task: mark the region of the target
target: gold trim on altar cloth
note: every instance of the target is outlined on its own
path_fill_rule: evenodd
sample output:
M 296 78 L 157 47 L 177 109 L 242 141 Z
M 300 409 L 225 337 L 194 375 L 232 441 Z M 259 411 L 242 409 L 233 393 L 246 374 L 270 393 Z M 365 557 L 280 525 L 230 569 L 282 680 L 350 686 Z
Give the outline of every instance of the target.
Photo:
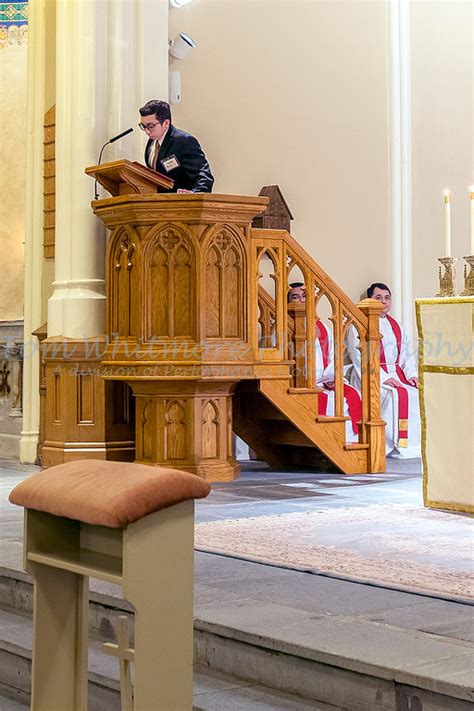
M 428 373 L 440 373 L 452 375 L 474 375 L 474 366 L 470 367 L 441 366 L 429 365 L 423 365 L 425 366 L 419 365 L 419 370 Z
M 465 297 L 434 297 L 422 299 L 416 299 L 415 304 L 417 312 L 418 310 L 418 306 L 428 304 L 449 304 L 470 303 L 474 302 L 474 296 L 467 296 Z

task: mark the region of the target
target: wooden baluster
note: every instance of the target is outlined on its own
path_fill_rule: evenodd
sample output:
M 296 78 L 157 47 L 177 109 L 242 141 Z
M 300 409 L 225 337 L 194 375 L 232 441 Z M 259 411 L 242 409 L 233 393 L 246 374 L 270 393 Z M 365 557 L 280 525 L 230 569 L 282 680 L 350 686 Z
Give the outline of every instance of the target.
M 342 313 L 342 306 L 340 301 L 337 301 L 335 310 L 331 319 L 333 323 L 334 357 L 335 391 L 335 407 L 334 414 L 338 417 L 344 416 L 344 401 L 343 364 Z
M 286 351 L 287 331 L 287 293 L 288 287 L 286 278 L 285 253 L 283 240 L 279 240 L 276 252 L 277 260 L 275 266 L 275 297 L 276 301 L 275 308 L 275 322 L 274 326 L 275 338 L 275 344 L 278 349 L 280 358 L 284 359 Z
M 379 314 L 383 307 L 380 303 L 373 299 L 365 299 L 357 305 L 367 318 L 368 322 L 364 343 L 361 337 L 361 368 L 363 411 L 363 420 L 366 430 L 364 440 L 369 444 L 368 461 L 368 472 L 384 472 L 386 465 L 385 452 L 385 424 L 380 415 L 380 348 L 379 343 L 382 337 L 379 330 Z
M 248 300 L 248 311 L 247 315 L 248 323 L 248 332 L 255 360 L 259 361 L 259 330 L 258 326 L 259 320 L 259 310 L 258 306 L 259 302 L 258 291 L 259 274 L 258 265 L 258 258 L 259 248 L 254 239 L 250 243 L 249 257 Z
M 260 333 L 259 346 L 261 348 L 267 348 L 271 347 L 271 313 L 268 305 L 263 300 L 259 300 L 259 305 L 260 313 L 259 322 L 261 329 Z
M 307 362 L 306 387 L 314 389 L 316 386 L 316 324 L 317 318 L 315 306 L 314 290 L 314 279 L 311 274 L 307 281 L 306 298 L 307 320 Z
M 294 357 L 295 362 L 294 369 L 294 387 L 299 388 L 306 388 L 306 308 L 305 303 L 293 302 L 288 305 L 288 313 L 293 317 L 295 326 L 293 335 Z

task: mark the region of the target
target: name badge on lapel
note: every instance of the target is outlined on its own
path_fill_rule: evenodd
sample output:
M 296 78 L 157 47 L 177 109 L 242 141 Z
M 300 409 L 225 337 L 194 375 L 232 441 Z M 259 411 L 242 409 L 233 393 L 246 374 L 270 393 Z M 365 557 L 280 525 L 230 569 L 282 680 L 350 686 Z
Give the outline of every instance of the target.
M 161 161 L 160 161 L 167 173 L 174 169 L 180 166 L 180 164 L 175 155 L 173 154 L 167 158 Z

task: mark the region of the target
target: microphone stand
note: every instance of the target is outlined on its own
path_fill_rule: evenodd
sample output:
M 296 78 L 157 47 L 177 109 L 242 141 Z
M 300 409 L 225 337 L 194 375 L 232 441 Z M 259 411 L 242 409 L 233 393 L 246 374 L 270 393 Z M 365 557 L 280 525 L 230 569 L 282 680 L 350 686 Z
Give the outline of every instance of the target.
M 103 145 L 100 151 L 97 165 L 101 164 L 102 155 L 105 148 L 111 141 L 109 140 Z M 97 200 L 99 199 L 98 187 L 98 183 L 97 178 L 95 179 L 94 188 L 95 194 L 94 199 Z
M 103 145 L 100 151 L 97 165 L 101 164 L 102 155 L 104 150 L 107 145 L 116 141 L 135 130 L 131 127 L 114 137 L 110 139 L 105 143 Z M 96 177 L 94 185 L 94 199 L 97 200 L 99 199 L 98 186 L 98 182 Z

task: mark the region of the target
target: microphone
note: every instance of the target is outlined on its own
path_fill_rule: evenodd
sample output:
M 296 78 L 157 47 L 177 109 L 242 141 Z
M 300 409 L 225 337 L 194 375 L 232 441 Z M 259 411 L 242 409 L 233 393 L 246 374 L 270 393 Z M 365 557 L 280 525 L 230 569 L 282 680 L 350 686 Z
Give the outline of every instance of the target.
M 126 130 L 115 136 L 107 141 L 102 147 L 100 151 L 97 165 L 101 164 L 102 155 L 104 150 L 106 146 L 122 138 L 132 132 L 135 128 L 131 127 Z M 95 199 L 97 200 L 99 197 L 97 186 L 97 179 L 95 182 Z
M 112 138 L 108 141 L 108 143 L 112 143 L 118 140 L 132 132 L 134 129 L 135 128 L 131 127 L 129 128 L 118 135 Z

